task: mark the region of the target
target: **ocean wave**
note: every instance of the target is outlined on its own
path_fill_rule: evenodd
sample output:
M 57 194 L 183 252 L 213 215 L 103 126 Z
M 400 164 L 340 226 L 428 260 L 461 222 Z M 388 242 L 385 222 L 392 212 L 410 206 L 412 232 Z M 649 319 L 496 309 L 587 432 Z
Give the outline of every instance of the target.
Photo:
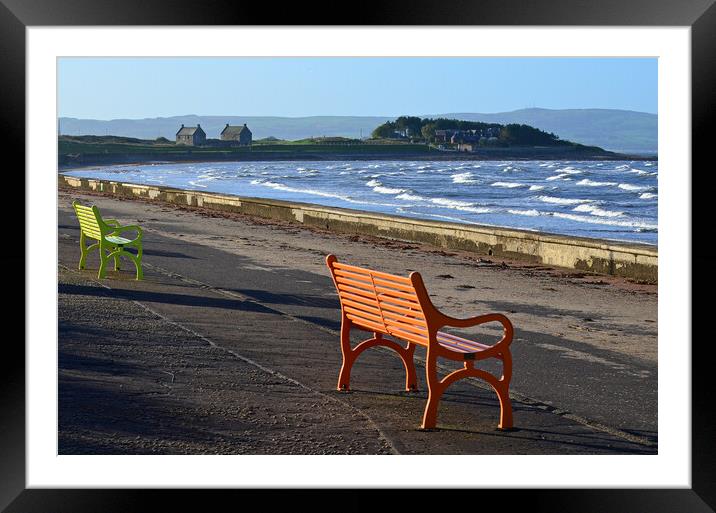
M 534 191 L 541 190 L 545 188 L 545 186 L 539 185 L 533 185 L 529 187 L 529 190 Z
M 435 204 L 442 206 L 449 207 L 472 207 L 473 203 L 457 200 L 453 200 L 445 198 L 431 198 L 430 201 Z
M 586 203 L 592 203 L 596 200 L 586 199 L 562 198 L 547 196 L 538 196 L 537 199 L 541 201 L 546 203 L 566 205 L 570 205 Z
M 385 187 L 380 181 L 373 179 L 365 183 L 367 186 L 372 187 L 373 191 L 382 194 L 398 194 L 406 192 L 405 189 Z
M 595 217 L 571 214 L 557 212 L 553 214 L 556 217 L 584 223 L 605 225 L 629 228 L 635 228 L 651 230 L 658 230 L 658 225 L 636 221 L 620 221 Z
M 576 169 L 570 166 L 567 166 L 567 167 L 559 169 L 556 170 L 556 172 L 569 175 L 574 174 L 579 174 L 583 173 L 583 171 L 578 169 Z
M 562 173 L 560 174 L 548 177 L 544 180 L 550 181 L 557 180 L 564 180 L 569 179 L 569 173 Z
M 373 191 L 380 194 L 397 194 L 404 193 L 405 189 L 392 188 L 381 186 L 375 186 L 374 188 L 373 186 Z
M 576 185 L 591 186 L 595 187 L 600 186 L 610 186 L 617 185 L 617 183 L 615 182 L 603 182 L 593 181 L 589 179 L 583 179 L 576 183 Z
M 507 212 L 517 215 L 521 215 L 534 217 L 539 216 L 542 214 L 540 211 L 534 209 L 526 210 L 511 210 L 511 209 Z
M 459 173 L 451 176 L 453 183 L 464 184 L 475 183 L 479 183 L 479 181 L 472 178 L 473 173 L 469 172 L 462 172 L 464 173 Z
M 411 214 L 421 217 L 425 216 L 434 218 L 441 219 L 453 222 L 471 224 L 483 224 L 477 222 L 455 217 L 437 214 L 433 214 L 424 212 L 415 212 L 401 208 L 399 211 L 404 213 Z
M 573 209 L 574 211 L 591 213 L 590 214 L 602 217 L 619 217 L 623 215 L 623 212 L 611 211 L 601 209 L 593 205 L 589 204 L 581 204 Z
M 405 193 L 403 193 L 396 196 L 396 199 L 399 199 L 407 201 L 424 201 L 425 199 L 424 197 L 416 195 Z
M 514 188 L 526 186 L 526 184 L 514 182 L 495 182 L 490 185 L 494 187 Z
M 657 197 L 658 195 L 654 193 L 644 192 L 646 193 L 642 193 L 639 197 L 641 199 L 652 199 Z
M 651 188 L 650 186 L 640 186 L 629 184 L 625 184 L 623 183 L 618 185 L 619 188 L 624 190 L 631 191 L 642 191 L 647 190 Z

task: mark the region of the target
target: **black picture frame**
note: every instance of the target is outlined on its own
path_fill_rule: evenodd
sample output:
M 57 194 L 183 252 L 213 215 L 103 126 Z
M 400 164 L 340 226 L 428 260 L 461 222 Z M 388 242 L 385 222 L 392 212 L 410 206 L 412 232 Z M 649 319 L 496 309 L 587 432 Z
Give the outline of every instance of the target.
M 697 234 L 710 233 L 706 208 L 710 204 L 708 179 L 713 167 L 707 147 L 716 104 L 716 0 L 542 0 L 460 1 L 396 0 L 389 3 L 365 2 L 353 9 L 324 1 L 276 5 L 219 0 L 202 3 L 206 8 L 196 10 L 196 3 L 159 0 L 113 2 L 106 0 L 0 0 L 0 103 L 0 117 L 6 158 L 14 156 L 14 170 L 25 169 L 25 29 L 30 26 L 145 25 L 374 25 L 683 26 L 691 28 L 692 54 L 692 241 L 697 241 Z M 574 489 L 470 490 L 471 507 L 515 506 L 532 511 L 628 512 L 714 512 L 716 505 L 716 428 L 711 418 L 716 387 L 710 378 L 712 362 L 709 354 L 710 336 L 701 337 L 710 302 L 701 299 L 714 288 L 712 273 L 705 272 L 692 282 L 692 333 L 680 341 L 666 341 L 692 347 L 692 487 L 688 489 Z M 217 490 L 51 490 L 25 489 L 25 352 L 18 335 L 5 338 L 0 364 L 3 385 L 0 400 L 0 509 L 9 512 L 148 511 L 151 501 L 162 505 L 162 511 L 206 509 L 209 493 L 213 504 Z M 379 491 L 341 490 L 321 490 L 319 503 L 313 490 L 272 490 L 269 497 L 273 506 L 310 504 L 316 510 L 338 505 L 355 512 L 373 506 Z M 18 290 L 24 290 L 26 267 L 23 248 L 0 254 L 6 289 L 16 299 Z M 425 505 L 427 501 L 448 505 L 452 492 L 429 490 L 412 490 L 400 494 L 403 505 Z M 25 181 L 17 171 L 4 175 L 7 196 L 17 211 L 24 210 L 24 199 L 33 192 L 25 189 Z M 221 491 L 233 501 L 232 508 L 250 504 L 253 499 L 266 500 L 267 493 L 255 490 Z M 708 252 L 695 252 L 693 247 L 683 249 L 685 257 L 691 255 L 692 269 L 708 270 L 711 258 Z M 19 318 L 26 302 L 16 301 L 5 307 L 7 320 Z M 697 172 L 699 187 L 693 187 Z M 222 507 L 216 502 L 211 509 Z

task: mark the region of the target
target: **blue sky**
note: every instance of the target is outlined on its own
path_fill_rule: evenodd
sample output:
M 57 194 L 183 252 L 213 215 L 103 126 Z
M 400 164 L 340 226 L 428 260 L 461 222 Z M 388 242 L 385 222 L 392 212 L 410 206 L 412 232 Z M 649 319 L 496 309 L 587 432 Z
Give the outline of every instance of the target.
M 369 58 L 132 58 L 58 58 L 58 116 L 96 119 L 145 118 L 192 114 L 201 115 L 273 116 L 352 115 L 389 116 L 468 112 L 491 113 L 534 107 L 554 109 L 577 108 L 612 108 L 657 113 L 657 58 L 651 58 Z

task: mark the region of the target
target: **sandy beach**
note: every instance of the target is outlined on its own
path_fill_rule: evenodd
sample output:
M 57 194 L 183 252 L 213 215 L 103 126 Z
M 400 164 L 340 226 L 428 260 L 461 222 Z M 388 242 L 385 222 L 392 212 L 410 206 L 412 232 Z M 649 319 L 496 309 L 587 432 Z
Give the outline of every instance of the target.
M 608 434 L 624 452 L 656 451 L 657 436 L 657 286 L 635 283 L 627 280 L 479 256 L 473 253 L 441 250 L 430 246 L 335 233 L 235 214 L 221 214 L 196 208 L 183 208 L 136 200 L 119 200 L 94 194 L 60 190 L 60 283 L 96 283 L 96 261 L 85 272 L 76 271 L 78 233 L 71 209 L 72 199 L 97 204 L 105 215 L 144 227 L 147 284 L 133 282 L 127 269 L 105 282 L 110 287 L 137 290 L 145 287 L 170 285 L 161 280 L 180 280 L 170 286 L 195 287 L 202 290 L 235 295 L 302 321 L 332 353 L 316 367 L 325 369 L 316 388 L 332 398 L 340 359 L 337 333 L 339 318 L 338 304 L 325 264 L 325 256 L 333 252 L 340 260 L 398 274 L 419 270 L 435 305 L 452 316 L 465 317 L 491 312 L 505 313 L 516 327 L 513 349 L 515 372 L 511 389 L 516 404 L 516 423 L 530 419 L 530 409 L 563 422 L 600 435 Z M 348 400 L 366 421 L 396 443 L 367 443 L 354 449 L 356 453 L 390 452 L 388 445 L 400 452 L 419 452 L 413 434 L 399 435 L 406 425 L 416 429 L 422 400 L 409 400 L 414 410 L 397 428 L 394 415 L 372 416 L 370 399 L 377 396 L 351 393 Z M 477 441 L 496 437 L 472 430 L 478 416 L 494 429 L 495 408 L 481 403 L 465 410 L 467 436 L 452 432 L 435 450 L 450 453 L 474 452 Z M 392 371 L 379 368 L 386 357 L 400 382 L 399 361 L 394 356 L 379 354 L 373 359 L 366 357 L 364 370 L 356 372 L 357 388 L 374 392 L 378 387 L 370 377 Z M 251 358 L 299 382 L 308 377 L 295 366 L 283 366 L 264 354 Z M 564 452 L 566 445 L 550 448 L 521 441 L 511 448 L 516 452 Z M 166 317 L 204 337 L 213 329 L 170 315 L 174 313 L 167 305 Z M 60 288 L 60 318 L 73 310 Z M 152 248 L 153 239 L 175 249 L 171 251 Z M 593 442 L 582 450 L 600 452 L 605 448 Z M 189 445 L 179 451 L 201 451 L 201 444 Z M 455 391 L 459 397 L 476 388 L 468 386 Z M 188 258 L 175 248 L 194 248 Z M 497 335 L 493 328 L 481 331 L 486 337 Z M 481 390 L 482 397 L 493 402 L 488 390 Z M 239 348 L 240 354 L 253 354 L 251 348 Z M 82 444 L 69 445 L 73 450 L 82 451 Z M 403 396 L 394 392 L 391 402 Z

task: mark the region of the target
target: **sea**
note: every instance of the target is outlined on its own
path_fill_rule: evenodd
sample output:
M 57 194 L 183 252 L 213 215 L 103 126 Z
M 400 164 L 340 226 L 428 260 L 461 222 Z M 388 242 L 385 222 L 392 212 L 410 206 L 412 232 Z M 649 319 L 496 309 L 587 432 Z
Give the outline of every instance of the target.
M 174 163 L 151 163 L 139 165 L 118 165 L 62 171 L 65 175 L 171 187 L 252 197 L 302 202 L 431 220 L 504 227 L 547 233 L 658 245 L 658 161 L 457 161 L 285 161 Z

